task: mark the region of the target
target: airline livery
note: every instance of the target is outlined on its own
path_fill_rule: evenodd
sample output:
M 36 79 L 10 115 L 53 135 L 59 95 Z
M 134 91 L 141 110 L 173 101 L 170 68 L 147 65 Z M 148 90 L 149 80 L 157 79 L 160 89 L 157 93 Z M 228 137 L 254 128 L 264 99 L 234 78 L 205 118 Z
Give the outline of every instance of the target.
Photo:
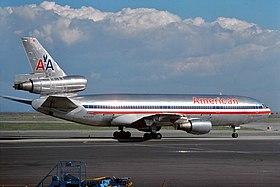
M 268 117 L 272 112 L 266 105 L 259 101 L 248 97 L 232 95 L 210 95 L 188 94 L 113 94 L 77 95 L 77 92 L 84 90 L 88 81 L 83 76 L 71 75 L 66 75 L 64 72 L 46 50 L 41 45 L 36 38 L 30 37 L 23 37 L 22 41 L 25 51 L 30 63 L 33 73 L 31 74 L 16 75 L 14 86 L 15 90 L 22 90 L 41 95 L 36 100 L 29 100 L 7 96 L 3 96 L 4 98 L 31 105 L 36 110 L 42 113 L 67 120 L 91 126 L 104 126 L 102 127 L 115 126 L 120 130 L 113 133 L 115 139 L 130 138 L 131 134 L 129 131 L 124 131 L 124 128 L 134 128 L 147 133 L 143 134 L 145 139 L 159 139 L 163 136 L 158 132 L 162 126 L 172 126 L 177 130 L 181 130 L 193 134 L 205 134 L 210 132 L 212 126 L 231 126 L 233 130 L 232 138 L 238 138 L 237 131 L 242 124 L 253 122 Z

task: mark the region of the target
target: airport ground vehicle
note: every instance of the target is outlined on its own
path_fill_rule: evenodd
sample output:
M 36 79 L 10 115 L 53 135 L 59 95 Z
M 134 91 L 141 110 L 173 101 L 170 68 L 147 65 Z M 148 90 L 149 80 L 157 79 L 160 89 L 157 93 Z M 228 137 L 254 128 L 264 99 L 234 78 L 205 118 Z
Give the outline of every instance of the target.
M 61 161 L 53 167 L 50 171 L 37 185 L 37 187 L 42 187 L 46 186 L 51 187 L 131 187 L 132 185 L 132 181 L 127 177 L 122 178 L 110 177 L 103 177 L 88 179 L 87 176 L 86 164 L 84 162 L 80 161 Z M 51 180 L 49 185 L 47 180 Z

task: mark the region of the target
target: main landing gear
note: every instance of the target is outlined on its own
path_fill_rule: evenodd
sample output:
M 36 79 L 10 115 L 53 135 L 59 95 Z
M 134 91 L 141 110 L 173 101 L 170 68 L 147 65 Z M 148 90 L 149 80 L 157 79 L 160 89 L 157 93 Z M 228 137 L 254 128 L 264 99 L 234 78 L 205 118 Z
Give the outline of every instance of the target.
M 131 133 L 129 131 L 125 131 L 123 130 L 123 126 L 120 126 L 119 129 L 121 131 L 116 131 L 113 133 L 113 137 L 116 139 L 129 139 L 131 137 Z
M 163 136 L 159 133 L 155 133 L 151 132 L 152 133 L 145 133 L 143 137 L 143 138 L 147 140 L 150 139 L 161 139 L 162 137 Z
M 143 137 L 145 140 L 156 139 L 161 139 L 162 137 L 163 136 L 159 133 L 156 132 L 159 131 L 161 128 L 161 126 L 152 125 L 147 127 L 146 127 L 142 129 L 138 129 L 138 130 L 146 132 L 143 136 Z
M 240 128 L 240 126 L 232 126 L 233 129 L 232 138 L 237 138 L 238 136 L 237 130 L 241 129 Z
M 131 137 L 131 133 L 129 131 L 125 131 L 123 130 L 124 128 L 123 126 L 119 126 L 119 131 L 115 131 L 113 134 L 114 139 L 130 139 Z M 158 128 L 153 129 L 145 132 L 149 132 L 151 133 L 146 133 L 143 135 L 143 139 L 147 140 L 154 139 L 161 139 L 162 137 L 163 136 L 159 133 L 157 133 Z

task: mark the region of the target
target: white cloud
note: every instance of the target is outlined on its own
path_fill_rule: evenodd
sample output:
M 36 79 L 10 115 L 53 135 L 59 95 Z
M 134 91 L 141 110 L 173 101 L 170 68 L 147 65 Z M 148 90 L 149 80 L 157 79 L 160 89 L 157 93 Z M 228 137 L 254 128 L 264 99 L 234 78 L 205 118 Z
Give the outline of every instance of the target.
M 32 4 L 30 5 L 26 5 L 21 7 L 11 8 L 11 7 L 7 9 L 9 13 L 9 14 L 13 14 L 13 13 L 21 17 L 22 18 L 29 20 L 27 21 L 32 21 L 36 19 L 38 13 L 38 9 L 37 9 L 36 5 Z
M 205 20 L 204 19 L 200 17 L 196 17 L 195 19 L 188 19 L 184 20 L 184 23 L 188 25 L 200 26 L 205 23 Z
M 100 21 L 109 22 L 115 26 L 115 28 L 121 29 L 128 32 L 128 33 L 156 28 L 170 24 L 170 23 L 179 22 L 181 21 L 181 18 L 177 16 L 166 11 L 159 11 L 155 9 L 142 8 L 134 9 L 129 8 L 125 8 L 120 11 L 116 13 L 108 12 L 102 12 L 98 10 L 91 7 L 82 7 L 79 9 L 74 9 L 68 6 L 61 6 L 52 2 L 45 1 L 39 5 L 47 11 L 51 11 L 60 16 L 65 18 L 72 19 L 91 20 L 96 22 Z
M 112 13 L 104 13 L 98 10 L 91 7 L 82 7 L 79 9 L 74 9 L 69 6 L 61 6 L 53 2 L 43 1 L 39 6 L 48 11 L 51 11 L 57 14 L 62 17 L 70 19 L 87 19 L 95 21 L 99 21 L 104 19 L 107 16 L 111 14 Z
M 56 24 L 57 25 L 56 29 L 60 30 L 59 34 L 62 39 L 65 43 L 70 44 L 77 41 L 82 38 L 83 33 L 80 29 L 76 27 L 76 28 L 70 28 L 71 20 L 65 19 L 59 19 Z
M 220 17 L 213 23 L 218 23 L 222 28 L 232 30 L 239 31 L 243 31 L 247 29 L 251 29 L 250 28 L 256 29 L 257 25 L 253 23 L 247 23 L 249 22 L 239 20 L 235 18 L 228 18 Z
M 40 30 L 36 29 L 29 34 L 35 37 L 40 37 L 44 38 L 47 42 L 51 43 L 53 42 L 53 38 L 56 35 L 64 42 L 69 45 L 78 41 L 82 39 L 83 37 L 83 32 L 77 27 L 71 27 L 71 20 L 62 18 L 60 18 L 54 22 L 43 25 L 41 29 Z
M 126 8 L 121 11 L 116 13 L 116 14 L 110 16 L 109 18 L 114 24 L 118 25 L 123 28 L 130 29 L 131 29 L 131 31 L 147 30 L 156 28 L 163 27 L 171 23 L 180 22 L 181 20 L 179 17 L 168 12 L 164 11 L 159 11 L 155 9 L 142 8 L 136 9 Z

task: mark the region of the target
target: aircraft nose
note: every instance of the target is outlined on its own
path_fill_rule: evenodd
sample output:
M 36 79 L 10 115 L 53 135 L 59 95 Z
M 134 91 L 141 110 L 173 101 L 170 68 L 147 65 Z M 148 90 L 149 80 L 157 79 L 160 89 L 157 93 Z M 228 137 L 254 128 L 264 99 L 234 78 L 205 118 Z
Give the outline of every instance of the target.
M 265 104 L 261 104 L 263 105 L 263 109 L 267 110 L 266 111 L 267 114 L 268 112 L 268 116 L 272 115 L 273 113 L 271 109 Z

